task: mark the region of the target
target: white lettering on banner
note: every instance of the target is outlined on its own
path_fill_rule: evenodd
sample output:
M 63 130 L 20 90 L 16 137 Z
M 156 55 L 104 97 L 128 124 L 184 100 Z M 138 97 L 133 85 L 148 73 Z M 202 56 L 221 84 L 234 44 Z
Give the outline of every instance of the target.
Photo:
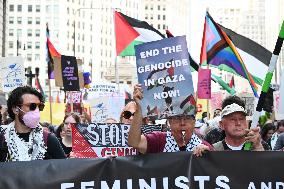
M 217 189 L 222 189 L 222 188 L 226 189 L 230 189 L 229 185 L 225 184 L 229 182 L 229 178 L 226 176 L 218 176 L 216 179 L 216 185 L 220 187 L 223 187 L 221 188 L 214 188 Z
M 137 155 L 138 153 L 136 149 L 132 147 L 112 147 L 114 148 L 108 147 L 106 147 L 101 150 L 101 157 L 116 156 L 124 156 L 133 155 Z
M 164 53 L 165 54 L 179 52 L 183 51 L 182 50 L 181 45 L 176 45 L 178 46 L 164 47 L 162 49 Z
M 132 182 L 132 179 L 127 179 L 127 189 L 132 189 L 132 184 L 133 186 Z
M 61 185 L 61 189 L 66 189 L 73 188 L 74 187 L 74 183 L 62 183 Z
M 210 181 L 210 177 L 208 176 L 194 176 L 194 181 L 198 181 L 199 183 L 199 189 L 205 189 L 204 183 L 206 182 L 204 181 Z
M 249 184 L 248 189 L 256 189 L 256 188 L 253 182 L 249 182 L 251 183 Z
M 180 59 L 182 60 L 177 59 L 179 60 L 166 61 L 168 62 L 160 63 L 152 64 L 138 67 L 137 72 L 138 70 L 138 73 L 150 72 L 155 71 L 160 71 L 171 68 L 184 66 L 188 66 L 188 62 L 187 59 Z
M 127 188 L 125 189 L 169 189 L 169 181 L 168 183 L 169 178 L 167 177 L 163 177 L 162 180 L 163 184 L 163 188 L 157 188 L 157 183 L 160 183 L 158 178 L 150 178 L 150 183 L 149 185 L 149 181 L 144 179 L 139 179 L 137 184 L 140 186 L 133 185 L 133 179 L 127 179 L 126 182 Z M 175 178 L 174 182 L 176 187 L 183 189 L 189 189 L 189 187 L 187 183 L 189 183 L 189 179 L 187 177 L 183 176 L 179 176 Z M 84 189 L 93 189 L 92 187 L 96 186 L 95 185 L 95 181 L 89 181 L 87 182 L 82 182 L 80 183 L 81 187 L 79 188 Z M 111 189 L 121 189 L 121 187 L 123 180 L 114 180 Z M 99 181 L 100 183 L 100 189 L 110 189 L 109 184 L 113 182 L 111 181 Z M 75 188 L 75 184 L 73 183 L 62 183 L 61 185 L 61 189 L 64 189 Z
M 189 181 L 187 177 L 183 176 L 180 176 L 176 178 L 175 181 L 175 185 L 180 188 L 185 189 L 189 189 L 188 185 L 186 183 L 190 182 Z
M 155 100 L 158 99 L 165 99 L 169 97 L 176 97 L 180 96 L 179 90 L 171 90 L 167 92 L 155 93 L 154 92 L 154 96 L 153 94 Z
M 156 189 L 156 179 L 155 178 L 151 178 L 151 185 L 148 185 L 147 182 L 143 179 L 139 179 L 139 188 L 142 189 Z
M 94 186 L 94 181 L 89 181 L 91 182 L 82 182 L 81 185 L 81 189 L 94 189 L 90 187 Z
M 281 186 L 281 189 L 284 189 L 284 183 L 282 182 L 276 182 L 276 189 L 280 189 Z
M 110 125 L 104 124 L 102 124 L 98 126 L 95 124 L 89 124 L 87 128 L 87 131 L 93 136 L 87 140 L 94 146 L 104 146 L 104 147 L 109 145 L 114 146 L 125 146 L 126 144 L 126 139 L 128 135 L 129 129 L 130 129 L 129 126 L 125 125 L 121 125 L 120 128 L 118 125 L 114 124 Z
M 261 189 L 272 189 L 272 184 L 273 183 L 269 182 L 267 184 L 263 182 L 261 182 Z
M 110 131 L 109 135 L 110 141 L 112 145 L 118 145 L 119 139 L 119 128 L 114 126 L 115 125 L 111 125 L 110 127 Z M 115 138 L 113 135 L 115 132 Z
M 120 189 L 120 180 L 115 180 L 112 187 L 110 188 L 113 189 Z M 102 181 L 101 184 L 101 188 L 104 189 L 110 189 L 106 181 Z
M 282 182 L 275 182 L 275 186 L 274 188 L 273 185 L 274 183 L 270 182 L 264 183 L 266 182 L 261 182 L 260 185 L 260 189 L 275 189 L 273 188 L 278 189 L 284 189 L 284 183 Z M 250 182 L 248 188 L 249 189 L 257 189 L 257 187 L 256 187 L 254 182 Z
M 93 140 L 88 140 L 91 144 L 95 146 L 96 145 L 98 144 L 99 140 L 100 140 L 99 135 L 95 130 L 94 127 L 95 129 L 96 125 L 91 124 L 87 127 L 87 131 L 91 134 L 95 136 L 91 139 Z
M 157 49 L 150 49 L 152 50 L 148 50 L 144 52 L 140 52 L 140 56 L 143 60 L 143 58 L 147 58 L 152 56 L 156 56 L 159 55 L 159 50 Z
M 168 189 L 168 177 L 164 177 L 163 180 L 163 189 Z
M 184 81 L 185 79 L 183 75 L 184 74 L 179 74 L 181 75 L 175 75 L 171 76 L 161 77 L 157 79 L 150 79 L 144 80 L 144 82 L 145 86 L 149 86 L 153 85 L 152 86 L 156 85 L 156 82 L 157 80 L 157 84 L 162 85 L 168 83 L 174 83 Z

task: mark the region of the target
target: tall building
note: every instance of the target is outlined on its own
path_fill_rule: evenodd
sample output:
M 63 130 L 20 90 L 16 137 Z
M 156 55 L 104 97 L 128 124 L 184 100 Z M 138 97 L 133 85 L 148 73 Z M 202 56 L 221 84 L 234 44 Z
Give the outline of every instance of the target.
M 185 0 L 176 1 L 164 0 L 144 0 L 145 14 L 145 21 L 146 21 L 155 28 L 159 30 L 162 34 L 165 34 L 167 29 L 174 35 L 177 36 L 182 35 L 186 35 L 188 31 L 187 27 L 189 23 L 189 19 L 188 15 L 189 11 L 189 1 Z
M 1 57 L 5 56 L 5 46 L 6 32 L 6 3 L 7 3 L 6 0 L 0 0 L 0 40 L 1 38 L 0 43 L 0 53 Z
M 114 25 L 114 7 L 128 15 L 137 18 L 141 14 L 139 10 L 142 1 L 134 1 L 128 0 L 124 1 L 108 0 L 69 0 L 65 1 L 51 0 L 46 1 L 42 0 L 24 0 L 20 2 L 15 0 L 8 1 L 8 17 L 7 21 L 8 29 L 8 33 L 6 45 L 7 49 L 6 56 L 16 56 L 17 54 L 23 56 L 25 60 L 25 67 L 32 67 L 32 71 L 36 67 L 40 67 L 40 80 L 45 90 L 48 90 L 46 86 L 48 82 L 47 77 L 46 48 L 46 23 L 48 23 L 51 41 L 60 54 L 72 56 L 74 55 L 78 58 L 83 60 L 84 65 L 81 69 L 92 72 L 92 81 L 110 81 L 115 82 L 115 72 L 113 71 L 116 60 L 119 67 L 120 83 L 133 83 L 133 73 L 129 72 L 128 63 L 131 58 L 116 59 Z M 132 69 L 135 74 L 135 70 L 132 57 Z M 53 80 L 51 80 L 52 89 L 55 85 Z M 123 78 L 123 73 L 127 73 L 127 77 Z M 126 69 L 122 68 L 126 65 Z

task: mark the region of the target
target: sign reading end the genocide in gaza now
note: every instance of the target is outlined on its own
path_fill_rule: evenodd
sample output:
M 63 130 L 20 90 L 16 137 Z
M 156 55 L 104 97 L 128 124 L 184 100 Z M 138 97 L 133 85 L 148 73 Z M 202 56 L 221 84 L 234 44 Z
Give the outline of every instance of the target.
M 195 113 L 195 101 L 193 96 L 194 92 L 187 46 L 185 36 L 174 37 L 135 46 L 137 65 L 137 71 L 139 83 L 142 85 L 143 95 L 144 97 L 141 102 L 143 117 L 156 116 L 156 118 L 164 118 L 170 116 L 184 114 L 188 114 L 190 115 Z

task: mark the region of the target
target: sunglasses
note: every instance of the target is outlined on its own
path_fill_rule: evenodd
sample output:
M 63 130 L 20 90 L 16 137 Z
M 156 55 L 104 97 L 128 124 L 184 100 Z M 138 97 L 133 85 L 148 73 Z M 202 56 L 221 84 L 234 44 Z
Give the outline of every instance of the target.
M 125 119 L 129 119 L 132 115 L 133 117 L 135 112 L 133 113 L 129 111 L 124 111 L 122 115 Z
M 36 110 L 37 107 L 39 110 L 39 111 L 43 111 L 44 107 L 45 107 L 44 103 L 30 103 L 26 104 L 23 104 L 21 105 L 28 106 L 30 111 L 32 111 Z

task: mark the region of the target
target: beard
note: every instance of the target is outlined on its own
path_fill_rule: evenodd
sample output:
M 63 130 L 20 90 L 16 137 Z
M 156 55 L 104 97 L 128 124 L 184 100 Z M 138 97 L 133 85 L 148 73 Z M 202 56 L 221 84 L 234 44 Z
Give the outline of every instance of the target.
M 19 122 L 24 125 L 25 125 L 24 120 L 23 122 L 23 117 L 25 113 L 24 113 L 21 111 L 19 111 L 18 118 Z

